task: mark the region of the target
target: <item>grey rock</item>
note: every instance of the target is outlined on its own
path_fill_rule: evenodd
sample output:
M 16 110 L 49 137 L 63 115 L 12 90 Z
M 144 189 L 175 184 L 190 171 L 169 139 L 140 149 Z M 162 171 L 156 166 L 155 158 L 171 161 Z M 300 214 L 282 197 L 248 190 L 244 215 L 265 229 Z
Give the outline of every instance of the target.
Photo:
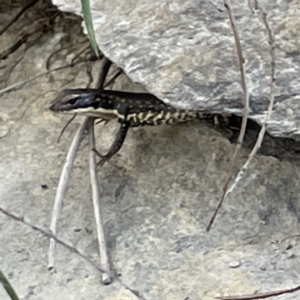
M 221 0 L 212 1 L 190 0 L 157 1 L 137 0 L 126 1 L 114 0 L 90 0 L 97 42 L 102 52 L 125 71 L 131 79 L 144 85 L 148 91 L 167 103 L 180 108 L 203 109 L 241 115 L 243 93 L 240 84 L 240 76 L 234 40 L 227 13 Z M 300 37 L 299 0 L 275 0 L 273 1 L 258 1 L 267 14 L 268 22 L 275 38 L 276 74 L 275 103 L 272 118 L 268 125 L 268 132 L 275 136 L 300 138 L 300 85 L 299 81 L 300 67 L 300 58 L 299 41 Z M 251 118 L 259 124 L 263 122 L 270 97 L 269 85 L 271 72 L 270 48 L 266 29 L 258 14 L 253 12 L 249 5 L 252 1 L 231 0 L 245 61 L 246 80 L 250 95 L 251 107 Z M 80 2 L 69 0 L 54 0 L 61 10 L 81 14 Z
M 180 125 L 137 128 L 130 130 L 121 151 L 107 164 L 98 170 L 102 209 L 104 213 L 106 235 L 112 262 L 124 282 L 144 295 L 147 300 L 165 299 L 178 300 L 189 299 L 214 300 L 216 294 L 231 294 L 278 290 L 299 285 L 300 252 L 299 233 L 300 211 L 300 170 L 299 155 L 287 151 L 284 147 L 289 140 L 266 138 L 262 150 L 262 154 L 255 157 L 245 177 L 225 202 L 210 233 L 205 230 L 219 198 L 229 167 L 231 154 L 235 146 L 203 121 Z M 48 108 L 56 93 L 64 88 L 85 87 L 89 79 L 86 73 L 86 66 L 76 65 L 37 79 L 18 89 L 0 96 L 0 205 L 16 214 L 30 219 L 32 223 L 45 227 L 49 227 L 55 194 L 62 166 L 75 131 L 81 120 L 76 119 L 66 130 L 59 144 L 57 138 L 69 117 L 52 114 Z M 56 272 L 50 275 L 47 269 L 47 255 L 49 240 L 35 231 L 0 214 L 0 268 L 9 279 L 21 299 L 40 300 L 75 299 L 133 300 L 137 299 L 116 283 L 103 287 L 100 282 L 100 274 L 74 254 L 59 246 L 56 253 Z M 99 261 L 88 168 L 88 152 L 85 139 L 77 154 L 59 222 L 58 236 L 77 247 L 95 261 Z M 65 18 L 62 24 L 56 23 L 53 29 L 26 51 L 24 57 L 12 71 L 9 84 L 17 83 L 43 72 L 47 58 L 62 46 L 71 46 L 67 41 L 77 44 L 78 48 L 72 48 L 72 55 L 57 55 L 53 61 L 57 67 L 63 65 L 83 47 L 79 42 L 83 37 L 77 34 L 80 24 L 70 18 Z M 98 148 L 103 153 L 110 146 L 117 128 L 117 123 L 110 123 L 106 126 L 96 125 Z M 142 88 L 132 82 L 124 75 L 113 88 L 139 92 Z M 257 132 L 247 134 L 237 167 L 241 166 L 249 152 L 247 148 L 252 146 Z M 0 77 L 6 74 L 24 49 L 20 49 L 6 61 L 7 68 L 0 68 Z M 285 300 L 299 300 L 299 291 L 281 296 Z M 10 40 L 17 40 L 21 31 L 11 29 Z M 0 288 L 0 299 L 9 300 L 4 289 Z M 0 22 L 7 22 L 11 16 L 1 13 Z M 238 268 L 229 268 L 232 261 L 242 262 Z M 93 61 L 93 76 L 97 73 L 99 64 Z M 27 17 L 22 21 L 29 24 Z

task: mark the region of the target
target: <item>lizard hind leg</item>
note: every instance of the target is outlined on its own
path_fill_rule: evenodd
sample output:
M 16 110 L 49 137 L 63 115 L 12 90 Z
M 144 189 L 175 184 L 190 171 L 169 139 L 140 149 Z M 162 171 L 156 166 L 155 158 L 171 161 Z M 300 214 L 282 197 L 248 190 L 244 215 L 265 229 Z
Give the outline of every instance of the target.
M 117 133 L 114 141 L 107 154 L 105 155 L 100 154 L 96 149 L 93 149 L 94 152 L 101 158 L 97 164 L 97 166 L 103 166 L 105 162 L 106 162 L 118 152 L 121 148 L 125 140 L 128 130 L 130 126 L 129 122 L 122 122 L 119 130 Z

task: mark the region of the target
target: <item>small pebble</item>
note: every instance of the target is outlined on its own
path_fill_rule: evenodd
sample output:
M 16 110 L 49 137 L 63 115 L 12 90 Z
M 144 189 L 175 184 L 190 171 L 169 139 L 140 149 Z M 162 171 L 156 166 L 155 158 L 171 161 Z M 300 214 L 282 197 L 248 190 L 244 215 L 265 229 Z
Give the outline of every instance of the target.
M 236 268 L 240 266 L 241 265 L 239 261 L 232 261 L 231 263 L 230 261 L 229 267 L 232 268 Z

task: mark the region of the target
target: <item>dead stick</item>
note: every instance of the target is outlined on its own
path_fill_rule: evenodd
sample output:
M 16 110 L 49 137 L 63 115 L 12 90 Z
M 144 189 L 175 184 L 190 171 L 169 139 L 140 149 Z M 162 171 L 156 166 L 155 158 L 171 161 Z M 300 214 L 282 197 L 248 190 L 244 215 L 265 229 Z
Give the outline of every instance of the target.
M 70 66 L 72 65 L 63 65 L 65 66 L 58 67 L 54 69 L 47 71 L 32 77 L 28 79 L 21 82 L 16 83 L 1 90 L 0 91 L 0 96 L 8 92 L 14 91 L 20 88 L 24 85 L 40 77 L 45 76 L 52 73 L 53 72 L 59 71 L 66 68 L 75 66 L 76 65 Z M 90 61 L 88 60 L 83 60 L 75 64 L 79 64 Z
M 270 45 L 269 50 L 271 60 L 270 64 L 271 68 L 270 75 L 270 84 L 269 82 L 270 90 L 270 96 L 268 110 L 259 133 L 258 137 L 254 146 L 246 162 L 242 167 L 234 180 L 232 184 L 228 189 L 226 193 L 225 197 L 234 190 L 234 189 L 242 178 L 246 172 L 251 162 L 255 156 L 257 152 L 261 146 L 266 130 L 269 121 L 271 117 L 272 112 L 274 103 L 275 85 L 275 53 L 274 48 L 275 50 L 274 40 L 272 32 L 267 21 L 266 14 L 257 4 L 257 9 L 259 9 L 261 13 L 262 17 L 262 22 L 266 28 L 268 40 L 268 44 Z
M 95 88 L 101 91 L 102 89 L 103 91 L 104 84 L 108 73 L 111 66 L 112 62 L 105 57 L 104 57 L 102 61 L 101 67 L 101 71 L 99 73 L 98 78 L 96 83 Z
M 226 8 L 228 13 L 231 26 L 233 33 L 238 58 L 241 80 L 241 85 L 243 90 L 244 98 L 244 109 L 241 128 L 239 135 L 237 144 L 233 154 L 231 162 L 230 167 L 223 189 L 221 198 L 210 220 L 206 230 L 209 231 L 216 217 L 218 212 L 222 205 L 222 204 L 228 193 L 228 187 L 234 172 L 234 167 L 236 164 L 238 156 L 244 137 L 246 129 L 249 112 L 249 96 L 248 89 L 246 83 L 246 78 L 244 64 L 244 60 L 241 46 L 240 41 L 236 27 L 235 23 L 235 19 L 232 12 L 231 5 L 229 0 L 223 0 L 225 8 Z
M 100 199 L 99 184 L 97 174 L 97 166 L 96 155 L 93 149 L 95 149 L 94 119 L 89 117 L 88 131 L 89 129 L 89 160 L 90 178 L 92 190 L 92 196 L 94 208 L 94 212 L 96 224 L 97 233 L 99 250 L 101 264 L 105 269 L 110 271 L 109 257 L 108 254 L 104 229 L 104 224 L 101 211 L 101 204 Z M 106 273 L 102 273 L 102 280 L 104 284 L 111 284 L 112 278 Z
M 57 231 L 57 222 L 61 209 L 62 203 L 67 187 L 72 167 L 75 157 L 76 153 L 82 139 L 83 132 L 87 127 L 88 121 L 88 117 L 85 117 L 83 121 L 77 131 L 74 137 L 66 158 L 66 161 L 62 170 L 59 182 L 56 193 L 53 209 L 51 223 L 50 228 L 51 232 L 55 235 Z M 52 270 L 54 266 L 55 240 L 51 239 L 49 248 L 48 257 L 48 270 Z
M 62 240 L 52 233 L 42 228 L 37 225 L 33 224 L 27 219 L 23 217 L 20 217 L 12 213 L 5 209 L 0 206 L 0 212 L 7 216 L 8 217 L 18 222 L 20 222 L 27 226 L 31 227 L 32 229 L 37 231 L 49 238 L 53 239 L 57 243 L 66 248 L 71 252 L 74 253 L 80 257 L 87 262 L 98 271 L 102 273 L 105 272 L 109 274 L 110 276 L 115 278 L 117 282 L 119 282 L 122 286 L 133 294 L 139 299 L 142 300 L 146 300 L 144 296 L 140 293 L 137 291 L 132 289 L 119 278 L 116 272 L 114 273 L 109 272 L 109 270 L 105 270 L 105 268 L 97 264 L 84 254 L 76 248 Z
M 17 15 L 13 17 L 11 21 L 0 31 L 0 35 L 2 35 L 5 31 L 9 29 L 9 27 L 21 17 L 28 9 L 36 4 L 39 0 L 32 0 L 28 2 L 21 10 Z
M 249 300 L 264 299 L 272 297 L 294 292 L 300 290 L 300 285 L 297 286 L 293 288 L 275 291 L 258 293 L 243 295 L 224 296 L 216 297 L 217 298 L 223 300 Z
M 89 161 L 90 179 L 92 190 L 92 195 L 97 234 L 100 259 L 101 265 L 105 266 L 106 269 L 110 271 L 111 270 L 105 235 L 103 218 L 101 211 L 101 205 L 99 188 L 99 184 L 97 174 L 97 165 L 95 152 L 92 150 L 96 148 L 95 144 L 94 123 L 94 118 L 89 118 L 88 128 L 89 136 Z M 108 73 L 111 65 L 111 61 L 104 57 L 101 63 L 100 71 L 98 77 L 95 88 L 101 90 L 102 90 Z M 110 284 L 113 278 L 103 272 L 102 278 L 102 282 L 106 285 Z
M 85 117 L 82 123 L 78 129 L 74 137 L 71 145 L 68 152 L 65 164 L 61 173 L 61 174 L 56 194 L 52 215 L 50 229 L 55 235 L 57 231 L 57 224 L 61 209 L 63 199 L 66 192 L 67 186 L 75 157 L 78 147 L 79 147 L 84 130 L 86 129 L 89 122 L 89 117 Z M 50 244 L 48 254 L 48 269 L 53 271 L 54 266 L 55 240 L 50 240 Z M 106 59 L 101 63 L 104 67 L 108 64 Z M 99 75 L 104 82 L 106 75 L 105 76 Z M 103 85 L 102 81 L 98 82 Z

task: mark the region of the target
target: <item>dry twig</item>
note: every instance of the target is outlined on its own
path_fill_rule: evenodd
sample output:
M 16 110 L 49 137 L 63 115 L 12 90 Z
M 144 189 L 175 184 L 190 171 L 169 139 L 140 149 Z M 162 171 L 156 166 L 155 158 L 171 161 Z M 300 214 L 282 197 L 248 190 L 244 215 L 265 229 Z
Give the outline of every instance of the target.
M 267 125 L 271 117 L 274 102 L 275 82 L 275 51 L 274 38 L 272 32 L 268 23 L 266 14 L 255 0 L 255 5 L 253 11 L 259 10 L 261 16 L 261 20 L 266 29 L 268 39 L 268 43 L 270 46 L 269 50 L 271 59 L 270 66 L 271 64 L 270 84 L 270 100 L 267 113 L 264 120 L 256 142 L 246 162 L 243 166 L 239 172 L 230 188 L 228 190 L 225 196 L 233 190 L 241 179 L 247 170 L 249 165 L 260 147 L 263 140 Z M 293 288 L 281 290 L 262 293 L 258 293 L 246 295 L 220 297 L 220 299 L 225 300 L 246 300 L 263 299 L 284 294 L 294 292 L 300 289 L 300 285 Z
M 102 90 L 108 73 L 111 66 L 112 62 L 105 57 L 104 57 L 102 61 L 101 70 L 101 72 L 99 73 L 95 87 L 101 91 Z
M 5 79 L 0 81 L 0 83 L 5 82 L 5 86 L 7 86 L 7 83 L 10 78 L 11 75 L 13 71 L 19 64 L 23 59 L 26 53 L 34 44 L 40 40 L 43 35 L 43 33 L 42 33 L 33 41 L 27 42 L 26 46 L 23 52 L 19 58 L 13 63 L 11 68 L 7 71 L 5 73 Z M 0 61 L 2 58 L 0 53 L 0 55 Z M 16 51 L 17 49 L 13 50 Z
M 270 51 L 269 49 L 271 60 L 271 65 L 270 84 L 269 82 L 270 89 L 269 104 L 267 113 L 263 122 L 256 142 L 246 162 L 241 169 L 235 179 L 233 183 L 227 191 L 225 197 L 235 188 L 245 173 L 249 166 L 252 160 L 261 146 L 266 130 L 266 128 L 271 117 L 274 102 L 275 82 L 275 53 L 274 48 L 275 50 L 274 39 L 271 30 L 267 21 L 266 15 L 258 5 L 258 9 L 260 10 L 262 21 L 266 29 L 268 38 L 268 42 L 270 46 Z
M 59 182 L 56 193 L 52 215 L 50 229 L 55 236 L 57 232 L 57 223 L 58 219 L 61 209 L 62 203 L 67 187 L 72 167 L 78 147 L 79 147 L 84 131 L 87 127 L 88 122 L 88 118 L 85 118 L 78 129 L 74 137 L 68 152 L 64 166 L 62 170 Z M 54 266 L 55 240 L 51 239 L 49 248 L 48 257 L 48 269 L 51 270 L 55 267 Z
M 94 126 L 94 118 L 88 118 L 89 120 L 88 124 L 89 140 L 89 160 L 90 178 L 92 190 L 92 195 L 96 225 L 97 234 L 98 240 L 99 252 L 101 265 L 104 265 L 110 271 L 110 267 L 107 246 L 105 237 L 103 219 L 101 213 L 101 205 L 100 200 L 99 185 L 97 177 L 97 165 L 94 151 L 95 147 Z M 102 90 L 108 73 L 111 65 L 111 61 L 104 57 L 102 61 L 101 68 L 97 79 L 96 86 L 97 89 Z M 112 283 L 112 277 L 103 274 L 102 278 L 102 282 L 106 285 Z
M 8 56 L 18 50 L 21 46 L 27 42 L 29 38 L 33 36 L 37 33 L 44 33 L 51 29 L 53 27 L 53 23 L 55 19 L 59 16 L 59 12 L 55 12 L 45 20 L 44 18 L 39 20 L 36 20 L 37 25 L 31 31 L 22 33 L 18 39 L 13 43 L 7 47 L 4 51 L 0 53 L 0 60 L 4 60 L 8 58 Z M 31 47 L 35 42 L 34 40 L 31 44 Z M 27 50 L 30 47 L 26 47 Z
M 67 122 L 63 128 L 62 129 L 58 138 L 57 143 L 59 143 L 62 136 L 64 132 L 70 124 L 76 117 L 76 114 L 74 114 Z
M 89 134 L 89 141 L 90 149 L 94 149 L 95 148 L 94 133 L 94 122 L 89 117 L 85 117 L 83 122 L 79 128 L 76 135 L 73 140 L 67 158 L 68 158 L 70 153 L 71 158 L 67 160 L 62 172 L 55 200 L 51 224 L 51 231 L 56 234 L 57 223 L 61 208 L 62 201 L 67 187 L 67 183 L 69 178 L 76 152 L 79 146 L 84 129 L 88 128 Z M 93 191 L 92 196 L 93 200 L 95 217 L 96 221 L 101 265 L 105 265 L 109 270 L 109 262 L 101 214 L 99 193 L 95 160 L 91 157 L 95 153 L 91 150 L 90 157 L 90 170 L 92 190 Z M 111 62 L 104 57 L 101 64 L 101 69 L 98 78 L 96 87 L 101 90 L 103 87 Z M 54 263 L 54 259 L 55 241 L 51 240 L 50 242 L 49 255 L 49 269 L 53 269 Z M 104 284 L 109 284 L 111 281 L 109 276 L 104 275 L 103 280 Z M 76 143 L 74 142 L 76 137 Z
M 249 113 L 249 96 L 247 87 L 246 83 L 246 79 L 244 65 L 244 60 L 239 38 L 235 23 L 235 19 L 233 15 L 230 0 L 223 0 L 226 9 L 228 13 L 230 22 L 234 37 L 235 43 L 238 59 L 241 78 L 241 85 L 243 90 L 244 96 L 244 110 L 241 128 L 238 139 L 236 147 L 233 154 L 228 175 L 227 176 L 223 189 L 222 195 L 220 200 L 217 206 L 211 219 L 210 220 L 206 230 L 209 231 L 213 223 L 218 212 L 221 207 L 224 200 L 228 193 L 227 190 L 232 177 L 234 171 L 234 167 L 236 164 L 239 152 L 243 141 L 246 129 L 247 121 Z
M 0 31 L 0 35 L 2 35 L 5 31 L 9 29 L 9 27 L 19 19 L 27 10 L 36 4 L 39 0 L 31 0 L 26 4 L 16 16 L 14 16 L 12 20 Z
M 23 86 L 28 83 L 35 80 L 36 79 L 50 74 L 53 72 L 59 71 L 66 68 L 75 66 L 75 65 L 87 62 L 94 58 L 87 58 L 89 59 L 84 59 L 77 62 L 73 65 L 67 64 L 45 72 L 41 73 L 26 80 L 16 83 L 5 88 L 1 90 L 0 91 L 0 96 L 6 93 L 20 89 Z
M 104 88 L 114 83 L 117 78 L 123 73 L 123 70 L 121 69 L 117 69 L 114 74 L 112 74 L 111 78 L 109 80 L 105 85 Z
M 97 168 L 96 155 L 93 149 L 95 149 L 95 145 L 94 122 L 94 118 L 89 118 L 89 122 L 88 126 L 89 130 L 89 160 L 90 178 L 92 190 L 92 195 L 96 225 L 100 257 L 101 261 L 101 265 L 103 265 L 105 269 L 110 271 L 109 259 L 106 241 L 104 229 L 104 224 L 102 215 L 101 210 L 101 204 L 100 199 L 99 184 L 97 174 Z M 109 275 L 104 273 L 102 280 L 104 284 L 111 284 L 112 279 Z
M 38 226 L 33 224 L 28 220 L 27 220 L 23 217 L 19 217 L 16 215 L 1 207 L 0 208 L 0 212 L 12 219 L 14 220 L 22 223 L 41 233 L 47 237 L 52 239 L 53 240 L 57 243 L 68 249 L 70 252 L 74 253 L 79 256 L 84 260 L 87 262 L 99 272 L 101 273 L 105 273 L 112 277 L 118 282 L 126 289 L 136 296 L 137 298 L 143 300 L 147 300 L 137 291 L 132 289 L 120 279 L 117 273 L 113 273 L 106 269 L 101 264 L 100 266 L 91 260 L 91 259 L 76 248 L 62 240 L 52 233 Z
M 225 296 L 215 297 L 222 300 L 249 300 L 264 299 L 272 297 L 294 292 L 300 290 L 300 285 L 297 286 L 293 288 L 275 291 L 258 293 L 243 295 L 229 296 Z
M 78 45 L 85 43 L 86 43 L 86 40 L 84 40 L 82 41 L 72 45 L 64 46 L 66 47 L 61 47 L 61 48 L 54 51 L 49 55 L 46 61 L 46 69 L 49 70 L 50 70 L 50 66 L 52 58 L 60 52 L 64 51 L 65 50 L 71 50 L 78 47 Z M 72 59 L 71 65 L 73 65 L 73 61 Z M 79 55 L 81 54 L 80 52 Z

